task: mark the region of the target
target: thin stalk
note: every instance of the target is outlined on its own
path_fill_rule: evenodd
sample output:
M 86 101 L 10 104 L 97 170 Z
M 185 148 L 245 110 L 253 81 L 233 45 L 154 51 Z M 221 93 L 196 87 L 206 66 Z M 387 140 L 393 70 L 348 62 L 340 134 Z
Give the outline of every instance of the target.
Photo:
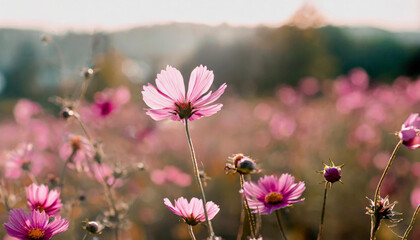
M 376 189 L 374 197 L 374 213 L 371 218 L 371 234 L 370 239 L 373 240 L 375 239 L 376 232 L 379 227 L 379 223 L 377 223 L 381 220 L 378 221 L 375 216 L 377 209 L 377 204 L 378 198 L 380 194 L 380 189 L 384 179 L 389 170 L 392 163 L 395 158 L 397 152 L 402 143 L 402 140 L 400 140 L 395 147 L 390 158 L 386 167 L 381 177 Z
M 86 239 L 88 234 L 86 233 L 83 238 L 82 240 L 85 240 Z
M 242 200 L 241 214 L 240 217 L 240 224 L 238 230 L 237 238 L 235 239 L 239 240 L 243 239 L 242 238 L 244 226 L 245 216 L 245 211 L 243 206 L 244 204 Z
M 66 169 L 68 164 L 73 161 L 73 159 L 77 151 L 78 150 L 74 149 L 73 150 L 71 154 L 66 161 L 63 167 L 59 180 L 59 184 L 58 186 L 62 188 L 64 184 L 64 180 L 66 173 Z
M 189 233 L 192 240 L 196 240 L 196 238 L 193 232 L 192 226 L 190 225 L 188 225 Z
M 416 209 L 411 220 L 410 224 L 407 229 L 403 237 L 402 236 L 402 240 L 406 240 L 412 229 L 414 225 L 416 218 L 420 211 L 420 204 L 419 204 Z
M 36 184 L 37 184 L 37 181 L 35 177 L 32 173 L 33 172 L 27 171 L 26 170 L 27 175 L 32 182 Z
M 88 84 L 90 78 L 88 77 L 89 78 L 84 78 L 84 80 L 82 86 L 81 92 L 78 99 L 76 106 L 76 108 L 77 108 L 83 99 L 85 94 L 87 90 Z
M 120 222 L 119 213 L 116 207 L 116 204 L 113 196 L 111 186 L 113 185 L 108 184 L 107 180 L 103 175 L 103 169 L 101 164 L 100 167 L 99 172 L 105 186 L 106 192 L 107 196 L 108 194 L 108 199 L 113 211 L 114 211 L 116 221 L 116 225 L 114 233 L 115 235 L 115 239 L 118 240 L 119 238 L 119 228 Z
M 248 201 L 246 197 L 247 196 L 242 195 L 243 200 L 245 209 L 247 212 L 249 219 L 251 233 L 253 238 L 256 238 L 255 224 L 254 217 L 249 207 Z M 244 178 L 243 174 L 239 174 L 240 176 L 240 182 L 242 193 L 244 190 Z
M 287 238 L 283 227 L 280 219 L 280 215 L 279 210 L 276 210 L 275 212 L 277 223 L 281 232 L 281 233 L 283 237 L 283 239 L 287 240 Z
M 7 190 L 4 188 L 2 187 L 6 185 L 0 185 L 0 195 L 3 199 L 6 212 L 9 212 L 10 210 L 10 208 L 8 204 Z M 4 184 L 3 182 L 2 184 Z
M 191 154 L 192 161 L 194 173 L 201 193 L 204 211 L 205 216 L 208 227 L 209 234 L 211 239 L 215 240 L 215 236 L 211 222 L 208 217 L 208 215 L 206 207 L 206 199 L 203 186 L 199 175 L 199 171 L 195 153 L 192 141 L 190 135 L 188 125 L 188 119 L 185 119 L 185 126 L 187 139 Z
M 92 139 L 89 134 L 87 130 L 87 129 L 82 121 L 79 116 L 75 116 L 75 118 L 79 124 L 84 133 L 86 137 L 89 141 L 90 142 L 92 142 Z
M 328 186 L 328 182 L 326 182 L 325 185 L 324 193 L 323 204 L 321 218 L 319 229 L 319 231 L 318 238 L 316 239 L 320 240 L 322 239 L 322 235 L 324 219 L 325 213 L 326 204 L 327 194 Z

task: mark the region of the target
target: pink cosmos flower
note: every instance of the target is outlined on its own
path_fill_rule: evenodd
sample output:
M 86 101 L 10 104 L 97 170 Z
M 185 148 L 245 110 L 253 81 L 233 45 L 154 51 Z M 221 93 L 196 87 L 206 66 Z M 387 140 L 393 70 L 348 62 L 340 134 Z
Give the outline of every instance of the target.
M 59 212 L 62 205 L 60 197 L 60 193 L 56 190 L 49 191 L 48 186 L 44 185 L 38 185 L 33 183 L 26 189 L 27 195 L 27 203 L 28 207 L 32 210 L 37 210 L 41 212 L 45 211 L 47 215 L 51 216 L 55 216 Z
M 182 121 L 183 119 L 194 120 L 198 119 L 204 116 L 211 116 L 220 110 L 223 105 L 219 104 L 209 105 L 218 99 L 223 93 L 227 86 L 225 83 L 220 86 L 218 90 L 213 93 L 211 91 L 206 94 L 213 82 L 214 76 L 212 71 L 207 70 L 207 67 L 201 65 L 193 70 L 190 77 L 187 94 L 185 94 L 184 80 L 180 72 L 175 67 L 167 66 L 166 70 L 162 70 L 157 76 L 156 81 L 156 87 L 150 84 L 143 86 L 143 99 L 150 109 L 147 109 L 147 114 L 155 120 L 161 120 L 169 118 L 175 121 Z
M 75 168 L 79 171 L 87 168 L 87 161 L 93 158 L 94 154 L 94 149 L 87 139 L 81 136 L 72 134 L 68 132 L 64 137 L 65 143 L 61 146 L 59 154 L 62 159 L 67 160 L 71 155 L 74 151 L 73 161 L 68 166 Z
M 294 177 L 289 174 L 282 174 L 279 178 L 275 176 L 265 176 L 259 179 L 257 184 L 250 182 L 244 182 L 244 193 L 248 200 L 249 206 L 250 208 L 255 209 L 254 212 L 259 212 L 262 214 L 269 214 L 278 209 L 286 207 L 294 203 L 300 202 L 304 200 L 304 198 L 298 199 L 306 188 L 304 182 L 294 183 Z
M 26 124 L 31 120 L 32 116 L 37 114 L 41 112 L 42 110 L 41 106 L 37 103 L 31 101 L 27 99 L 20 99 L 16 104 L 13 110 L 13 113 L 16 121 L 20 124 Z
M 420 148 L 420 118 L 418 113 L 412 113 L 404 123 L 402 126 L 401 130 L 398 134 L 398 135 L 403 142 L 404 145 L 408 148 L 413 150 L 419 148 Z
M 123 183 L 121 179 L 117 178 L 115 178 L 114 174 L 114 170 L 109 166 L 104 163 L 99 164 L 97 163 L 93 163 L 92 165 L 91 163 L 89 170 L 88 175 L 93 178 L 100 183 L 104 183 L 105 180 L 107 182 L 106 183 L 112 187 L 121 187 Z
M 178 168 L 174 166 L 166 166 L 163 170 L 157 169 L 152 171 L 150 175 L 151 180 L 156 184 L 161 185 L 168 182 L 171 182 L 181 187 L 186 187 L 190 185 L 191 183 L 191 178 L 189 174 L 183 172 Z
M 49 240 L 55 235 L 65 231 L 68 229 L 68 221 L 56 216 L 51 222 L 49 216 L 44 212 L 40 212 L 36 210 L 31 212 L 27 214 L 21 209 L 14 209 L 9 212 L 9 222 L 4 224 L 4 227 L 7 233 L 11 236 L 21 240 Z
M 175 200 L 175 207 L 168 198 L 164 198 L 164 204 L 174 213 L 182 217 L 186 223 L 193 226 L 201 222 L 205 222 L 206 220 L 202 200 L 196 198 L 192 198 L 190 202 L 182 197 Z M 219 206 L 210 201 L 209 200 L 206 204 L 207 211 L 209 220 L 212 220 L 219 211 L 220 210 Z
M 39 156 L 34 153 L 32 144 L 20 144 L 17 148 L 7 153 L 6 154 L 5 173 L 5 177 L 15 179 L 19 178 L 23 173 L 23 171 L 30 171 L 36 175 L 42 170 L 42 161 L 38 158 Z M 33 164 L 34 161 L 37 164 Z
M 96 93 L 94 97 L 94 104 L 92 107 L 93 112 L 100 117 L 107 117 L 112 113 L 118 111 L 121 105 L 126 104 L 130 99 L 130 93 L 127 88 L 122 86 L 114 89 L 105 89 L 104 91 Z

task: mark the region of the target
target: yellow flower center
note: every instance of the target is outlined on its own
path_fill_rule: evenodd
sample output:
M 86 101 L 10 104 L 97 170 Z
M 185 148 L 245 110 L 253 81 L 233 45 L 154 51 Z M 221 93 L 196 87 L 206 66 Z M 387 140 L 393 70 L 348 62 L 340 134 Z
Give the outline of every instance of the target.
M 270 204 L 277 204 L 281 202 L 283 198 L 283 195 L 280 193 L 276 192 L 272 192 L 268 194 L 265 197 L 265 201 Z
M 30 229 L 28 235 L 29 239 L 32 240 L 42 239 L 42 238 L 44 235 L 44 230 L 42 230 L 38 228 L 34 229 Z
M 44 211 L 45 210 L 42 206 L 38 206 L 34 209 L 37 210 L 40 212 L 40 213 Z
M 71 145 L 73 150 L 75 151 L 80 149 L 81 148 L 81 144 L 82 140 L 79 136 L 74 137 L 71 141 Z

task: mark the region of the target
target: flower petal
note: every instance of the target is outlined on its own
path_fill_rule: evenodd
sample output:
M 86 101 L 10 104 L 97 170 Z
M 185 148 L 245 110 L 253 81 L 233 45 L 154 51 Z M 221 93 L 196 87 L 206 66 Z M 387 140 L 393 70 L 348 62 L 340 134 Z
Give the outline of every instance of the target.
M 188 90 L 187 96 L 187 100 L 188 102 L 192 102 L 196 101 L 199 97 L 207 92 L 212 84 L 214 79 L 214 76 L 213 71 L 209 71 L 205 65 L 204 68 L 201 64 L 193 70 L 190 76 Z
M 166 71 L 162 69 L 161 73 L 157 75 L 156 82 L 157 88 L 163 93 L 168 96 L 173 100 L 176 102 L 184 102 L 185 100 L 185 89 L 184 82 L 183 78 L 181 74 L 177 69 L 170 66 L 167 66 Z

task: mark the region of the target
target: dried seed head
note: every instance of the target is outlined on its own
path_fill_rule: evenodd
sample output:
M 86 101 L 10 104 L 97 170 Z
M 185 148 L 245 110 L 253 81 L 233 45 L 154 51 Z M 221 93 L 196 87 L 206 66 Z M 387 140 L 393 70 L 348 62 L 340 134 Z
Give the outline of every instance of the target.
M 234 155 L 229 159 L 230 161 L 226 164 L 225 169 L 228 173 L 234 173 L 236 172 L 242 174 L 248 174 L 257 173 L 261 171 L 257 168 L 257 165 L 254 160 L 249 157 L 245 156 L 241 153 L 239 153 Z

